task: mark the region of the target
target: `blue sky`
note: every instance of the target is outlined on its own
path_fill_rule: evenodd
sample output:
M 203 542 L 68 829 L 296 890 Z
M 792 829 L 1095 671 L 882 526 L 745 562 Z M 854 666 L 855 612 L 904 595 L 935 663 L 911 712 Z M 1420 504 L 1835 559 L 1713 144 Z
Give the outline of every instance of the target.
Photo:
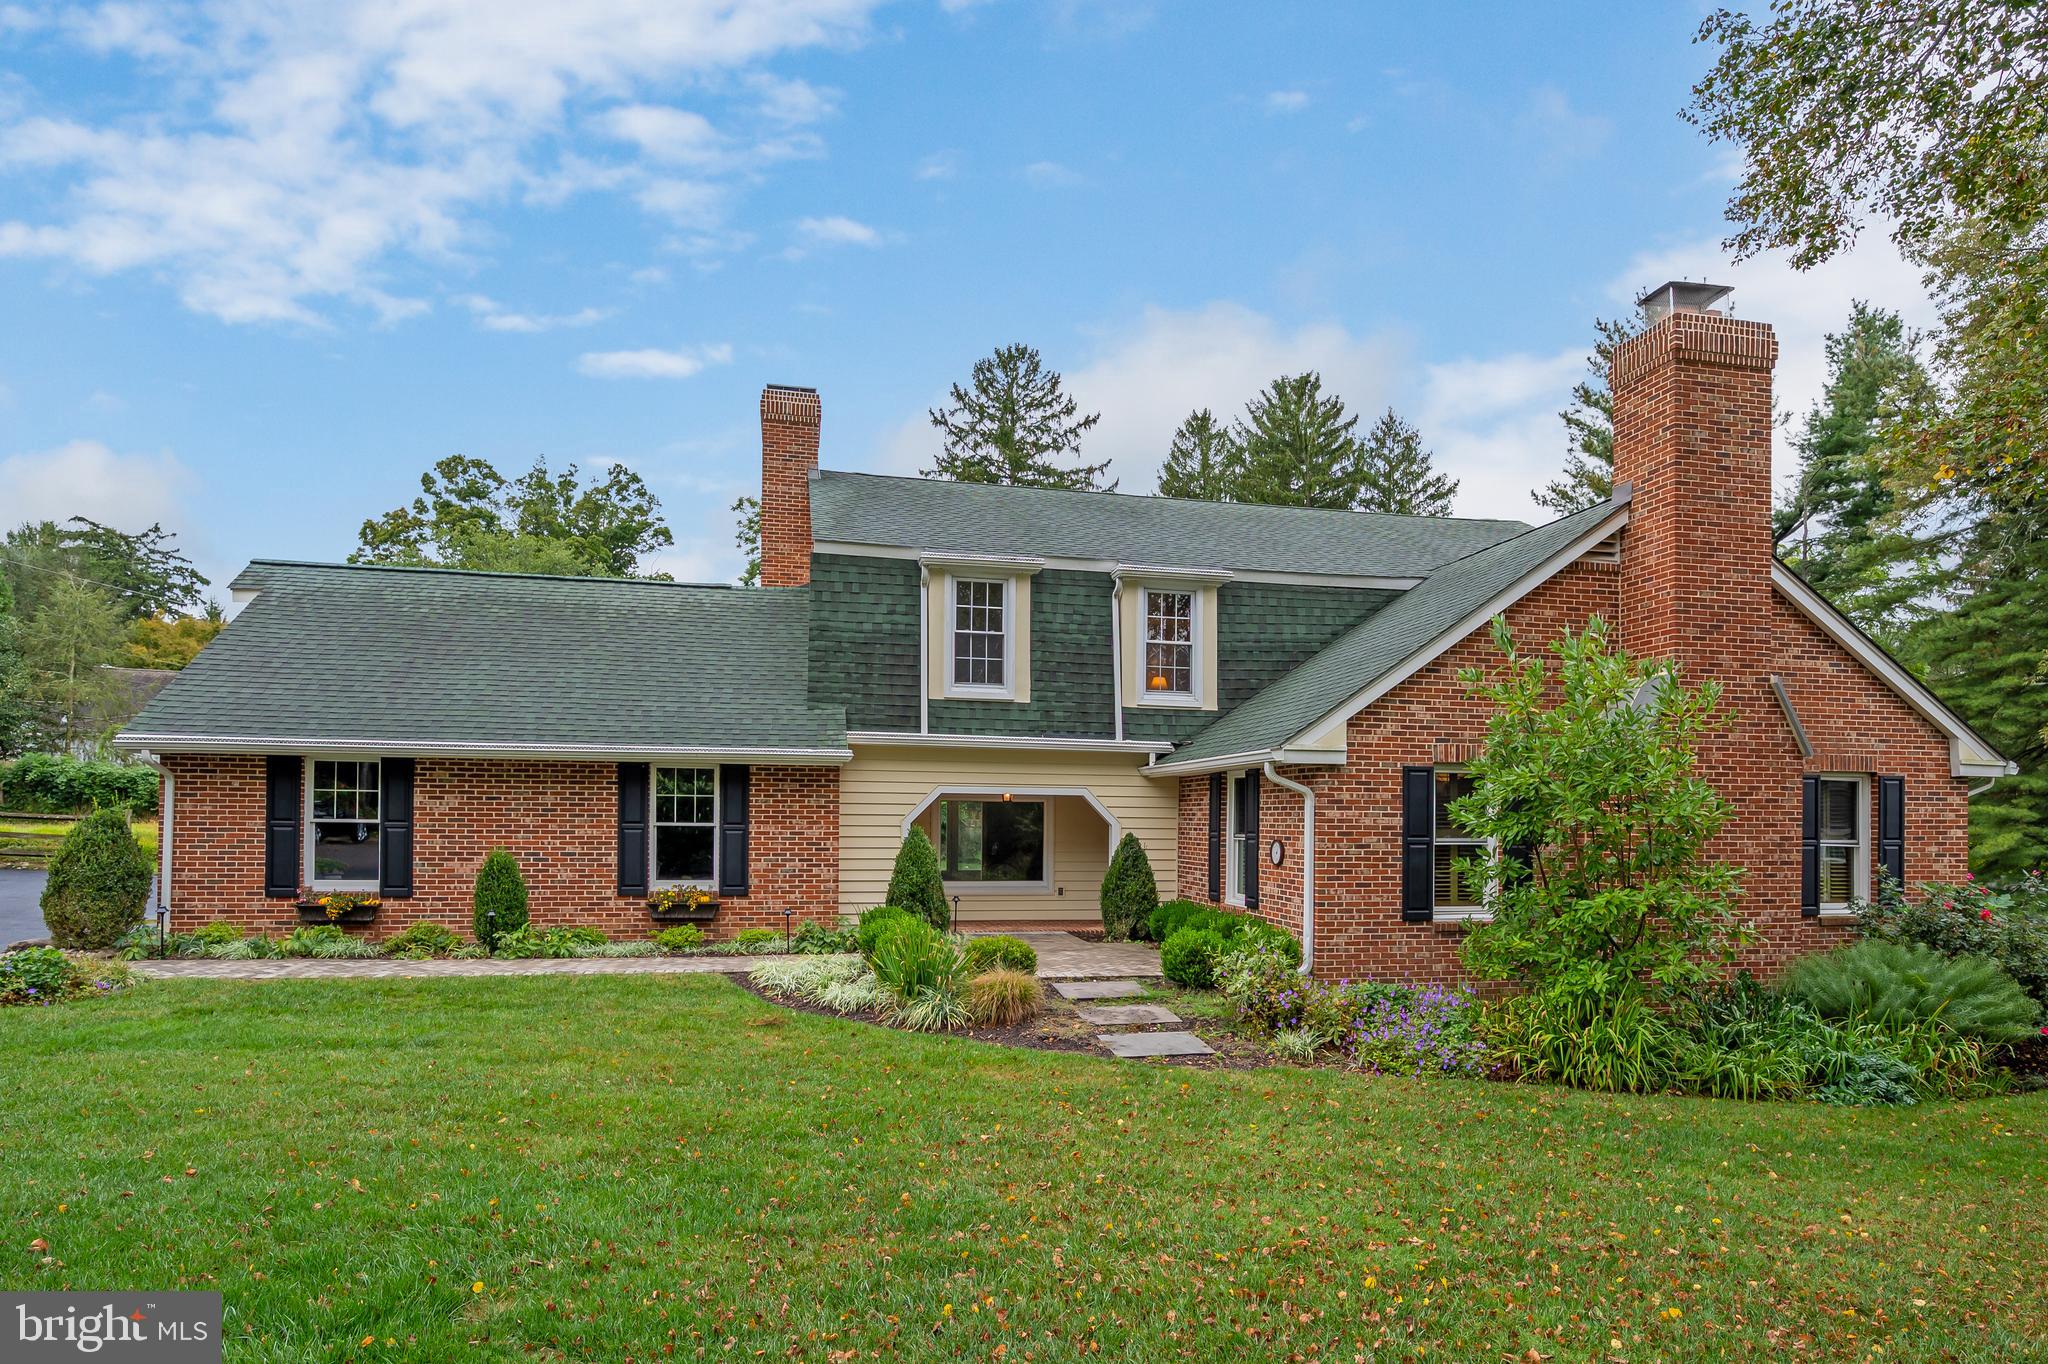
M 534 459 L 635 467 L 663 500 L 679 546 L 661 564 L 681 577 L 720 580 L 737 571 L 727 504 L 757 483 L 757 391 L 770 380 L 821 389 L 828 466 L 912 473 L 933 448 L 922 412 L 997 343 L 1030 341 L 1103 419 L 1088 454 L 1111 457 L 1125 491 L 1149 491 L 1171 428 L 1194 405 L 1231 413 L 1275 374 L 1313 367 L 1367 419 L 1390 402 L 1416 423 L 1461 488 L 1461 513 L 1542 518 L 1527 496 L 1562 462 L 1557 418 L 1598 316 L 1621 313 L 1631 292 L 1677 273 L 1737 284 L 1737 312 L 1780 325 L 1780 399 L 1803 411 L 1821 380 L 1820 338 L 1863 296 L 1927 317 L 1914 277 L 1876 234 L 1850 256 L 1802 276 L 1769 259 L 1728 266 L 1717 247 L 1733 163 L 1676 115 L 1704 64 L 1696 5 L 1259 5 L 1088 0 L 588 0 L 571 7 L 447 0 L 339 0 L 255 7 L 215 4 L 0 5 L 0 519 L 82 512 L 132 527 L 160 518 L 219 582 L 250 557 L 342 558 L 363 519 L 407 499 L 432 460 L 460 451 L 516 471 Z

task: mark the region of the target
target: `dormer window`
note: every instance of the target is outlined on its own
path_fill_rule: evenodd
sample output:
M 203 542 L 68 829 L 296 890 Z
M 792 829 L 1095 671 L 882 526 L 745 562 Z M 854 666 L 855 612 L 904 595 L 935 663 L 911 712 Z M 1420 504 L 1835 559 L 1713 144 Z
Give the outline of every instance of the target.
M 1150 699 L 1194 699 L 1196 694 L 1195 593 L 1184 590 L 1144 590 L 1143 688 Z
M 1012 615 L 1010 604 L 1010 579 L 953 578 L 948 639 L 948 694 L 1009 696 L 1011 659 Z

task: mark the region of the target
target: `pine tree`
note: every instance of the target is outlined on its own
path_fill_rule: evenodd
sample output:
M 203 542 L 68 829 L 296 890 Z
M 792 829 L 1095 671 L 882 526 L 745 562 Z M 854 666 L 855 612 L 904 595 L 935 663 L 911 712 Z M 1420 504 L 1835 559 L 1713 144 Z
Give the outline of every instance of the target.
M 1795 444 L 1802 458 L 1799 484 L 1774 516 L 1782 557 L 1819 591 L 1870 633 L 1896 644 L 1908 605 L 1930 592 L 1937 567 L 1930 547 L 1911 533 L 1880 461 L 1880 442 L 1904 406 L 1922 400 L 1933 386 L 1913 352 L 1899 315 L 1857 301 L 1844 329 L 1827 337 L 1828 382 L 1821 401 L 1809 413 Z
M 1061 465 L 1055 459 L 1078 458 L 1081 437 L 1099 422 L 1100 413 L 1079 417 L 1077 401 L 1063 392 L 1061 374 L 1044 367 L 1037 349 L 1019 344 L 1001 347 L 972 367 L 971 387 L 951 386 L 951 407 L 929 411 L 930 423 L 943 433 L 944 444 L 934 466 L 924 476 L 960 481 L 1077 490 L 1114 491 L 1116 483 L 1099 483 L 1109 463 Z
M 1324 397 L 1319 373 L 1279 377 L 1248 404 L 1246 417 L 1233 424 L 1232 439 L 1239 452 L 1239 474 L 1233 494 L 1234 500 L 1252 503 L 1349 509 L 1358 501 L 1356 416 L 1346 416 L 1343 401 L 1335 395 Z
M 1229 429 L 1216 421 L 1211 411 L 1206 408 L 1191 413 L 1175 432 L 1159 479 L 1159 495 L 1213 501 L 1230 501 L 1236 476 L 1237 452 Z
M 19 645 L 22 623 L 15 615 L 11 589 L 5 578 L 0 576 L 0 758 L 19 752 L 25 743 L 31 714 L 27 697 L 28 673 Z
M 1448 516 L 1459 484 L 1436 472 L 1430 452 L 1422 447 L 1419 432 L 1389 408 L 1357 448 L 1356 472 L 1358 491 L 1356 506 L 1359 510 L 1407 515 Z
M 761 506 L 758 498 L 743 495 L 729 508 L 737 517 L 735 528 L 735 544 L 744 557 L 744 568 L 738 580 L 741 586 L 758 586 L 761 569 Z
M 27 672 L 26 698 L 47 746 L 71 748 L 98 738 L 104 730 L 124 717 L 118 714 L 121 687 L 105 669 L 116 662 L 126 623 L 121 609 L 108 593 L 69 578 L 58 580 L 45 596 L 42 605 L 19 633 L 19 643 Z
M 1559 414 L 1569 436 L 1566 466 L 1563 475 L 1532 496 L 1536 502 L 1562 516 L 1597 504 L 1612 496 L 1613 465 L 1612 396 L 1608 386 L 1609 367 L 1615 347 L 1638 332 L 1638 324 L 1596 318 L 1595 327 L 1598 339 L 1587 361 L 1588 374 L 1572 390 L 1570 406 Z

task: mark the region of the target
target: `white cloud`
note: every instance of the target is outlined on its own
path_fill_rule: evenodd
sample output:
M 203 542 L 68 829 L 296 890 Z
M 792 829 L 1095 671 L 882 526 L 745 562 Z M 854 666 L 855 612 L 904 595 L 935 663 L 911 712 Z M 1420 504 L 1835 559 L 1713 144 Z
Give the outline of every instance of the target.
M 0 255 L 56 259 L 92 275 L 145 269 L 168 280 L 187 307 L 233 322 L 322 322 L 326 305 L 345 300 L 388 320 L 418 313 L 423 303 L 394 295 L 387 280 L 400 261 L 444 262 L 471 247 L 476 214 L 510 195 L 545 203 L 594 187 L 631 193 L 652 212 L 712 227 L 720 205 L 708 190 L 578 158 L 565 134 L 571 110 L 591 99 L 631 101 L 638 88 L 691 85 L 765 125 L 756 156 L 728 172 L 738 184 L 764 160 L 819 154 L 816 135 L 789 130 L 830 113 L 832 93 L 759 72 L 759 64 L 785 52 L 859 38 L 878 0 L 584 0 L 574 5 L 483 5 L 464 0 L 301 0 L 258 6 L 218 0 L 172 10 L 103 5 L 54 30 L 88 53 L 119 52 L 148 61 L 136 86 L 94 104 L 90 116 L 0 119 L 0 174 L 12 171 L 32 191 L 0 226 Z M 666 160 L 689 163 L 703 137 L 687 110 L 663 124 L 643 116 L 628 139 Z
M 731 345 L 723 343 L 704 347 L 671 349 L 649 348 L 603 352 L 587 352 L 578 357 L 577 370 L 587 377 L 610 379 L 680 379 L 692 377 L 709 365 L 730 363 L 732 351 Z
M 651 159 L 669 164 L 708 165 L 724 158 L 723 140 L 707 118 L 693 111 L 658 105 L 634 104 L 615 107 L 600 117 L 599 122 L 613 137 L 636 144 Z
M 579 328 L 592 325 L 612 315 L 612 309 L 586 307 L 571 313 L 554 315 L 521 313 L 507 310 L 487 296 L 471 294 L 458 297 L 456 301 L 471 312 L 484 330 L 520 334 L 534 334 L 562 328 Z
M 1534 521 L 1549 519 L 1550 513 L 1532 503 L 1530 494 L 1561 472 L 1566 438 L 1557 413 L 1566 405 L 1571 388 L 1582 372 L 1592 338 L 1582 347 L 1570 346 L 1549 355 L 1518 353 L 1426 365 L 1421 376 L 1419 401 L 1409 418 L 1419 428 L 1439 470 L 1460 481 L 1456 509 L 1459 515 Z
M 183 521 L 184 499 L 195 483 L 192 474 L 173 454 L 131 455 L 117 453 L 99 441 L 78 439 L 51 449 L 0 457 L 0 507 L 5 507 L 9 526 L 25 521 L 85 516 L 133 533 L 157 521 L 176 531 Z
M 1524 139 L 1533 144 L 1538 162 L 1544 169 L 1555 169 L 1568 163 L 1596 156 L 1611 138 L 1613 128 L 1610 121 L 1600 116 L 1581 113 L 1573 107 L 1567 94 L 1555 86 L 1545 85 L 1536 89 L 1517 120 L 1517 128 Z
M 939 151 L 922 158 L 913 170 L 913 177 L 920 181 L 935 181 L 952 179 L 959 174 L 962 160 L 956 151 Z
M 842 215 L 823 216 L 800 219 L 796 226 L 798 235 L 808 243 L 821 246 L 848 245 L 870 247 L 881 245 L 884 240 L 883 234 L 873 227 Z
M 1307 92 L 1297 89 L 1283 89 L 1269 92 L 1264 99 L 1264 107 L 1269 114 L 1289 114 L 1299 112 L 1308 106 L 1310 98 Z
M 1082 183 L 1083 176 L 1058 161 L 1042 160 L 1025 165 L 1022 174 L 1027 183 L 1037 189 L 1054 189 L 1074 186 Z

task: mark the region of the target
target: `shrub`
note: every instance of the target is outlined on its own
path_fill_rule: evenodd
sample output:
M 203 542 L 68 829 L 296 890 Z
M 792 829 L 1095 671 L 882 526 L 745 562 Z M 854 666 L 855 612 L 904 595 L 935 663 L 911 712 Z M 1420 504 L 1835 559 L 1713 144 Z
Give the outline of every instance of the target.
M 1269 1049 L 1277 1059 L 1302 1063 L 1311 1062 L 1324 1045 L 1324 1041 L 1313 1028 L 1301 1027 L 1281 1030 L 1273 1034 L 1268 1043 Z
M 1140 934 L 1159 905 L 1156 881 L 1144 847 L 1133 833 L 1125 832 L 1111 857 L 1100 887 L 1100 913 L 1106 939 L 1121 941 Z
M 550 956 L 549 945 L 541 932 L 526 924 L 510 931 L 500 932 L 489 948 L 490 955 L 502 959 L 530 959 Z
M 1162 943 L 1176 931 L 1194 914 L 1206 911 L 1209 907 L 1194 901 L 1181 899 L 1161 903 L 1147 918 L 1144 933 L 1147 940 Z
M 62 813 L 124 808 L 152 813 L 158 808 L 160 780 L 156 772 L 148 767 L 95 760 L 82 760 L 59 754 L 29 753 L 6 766 L 0 774 L 0 807 L 22 811 Z
M 1972 879 L 1959 884 L 1931 883 L 1922 886 L 1919 901 L 1909 900 L 1895 883 L 1887 881 L 1875 902 L 1857 907 L 1860 925 L 1867 938 L 1924 945 L 1948 957 L 1979 956 L 1998 962 L 2037 1002 L 2048 1008 L 2048 883 L 2039 872 L 2029 872 L 2008 886 L 1997 889 Z
M 855 938 L 853 930 L 812 921 L 806 921 L 798 926 L 790 945 L 792 952 L 810 955 L 836 955 L 853 951 Z
M 932 927 L 942 931 L 950 927 L 950 912 L 935 849 L 921 827 L 913 826 L 905 837 L 897 855 L 884 902 L 922 920 Z
M 894 906 L 881 906 L 861 913 L 855 933 L 855 947 L 863 956 L 872 958 L 879 939 L 896 924 L 914 917 Z
M 737 951 L 782 950 L 783 936 L 773 929 L 757 927 L 741 930 L 730 940 Z
M 1037 977 L 1029 972 L 998 967 L 975 975 L 968 983 L 963 1001 L 967 1012 L 977 1026 L 1009 1028 L 1034 1016 L 1042 1009 L 1044 994 Z
M 997 968 L 1005 969 L 1030 975 L 1035 974 L 1038 956 L 1031 945 L 1016 937 L 1005 935 L 992 935 L 970 939 L 967 943 L 963 955 L 970 970 L 977 973 Z
M 1549 1080 L 1576 1088 L 1644 1094 L 1670 1089 L 1683 1070 L 1685 1036 L 1637 996 L 1625 996 L 1618 1002 L 1606 1002 L 1586 995 L 1559 991 L 1518 996 L 1484 1012 L 1479 1034 L 1497 1058 L 1511 1065 L 1524 1078 Z
M 503 848 L 494 848 L 486 856 L 476 877 L 473 893 L 473 926 L 477 942 L 496 953 L 501 937 L 523 930 L 529 924 L 529 897 L 527 885 L 511 852 Z
M 52 860 L 40 904 L 53 941 L 59 947 L 99 950 L 111 948 L 142 918 L 151 883 L 151 863 L 134 839 L 124 812 L 103 808 L 79 821 L 66 836 Z
M 206 923 L 188 935 L 202 947 L 221 945 L 242 940 L 244 933 L 240 926 L 228 920 L 218 919 Z
M 1918 1101 L 1917 1084 L 1919 1077 L 1912 1065 L 1897 1057 L 1881 1052 L 1866 1052 L 1853 1055 L 1840 1078 L 1815 1091 L 1814 1098 L 1819 1102 L 1844 1106 L 1911 1105 Z
M 652 935 L 651 943 L 663 953 L 685 953 L 700 947 L 704 941 L 704 935 L 701 928 L 694 924 L 678 924 L 660 929 Z
M 384 943 L 385 952 L 390 956 L 414 959 L 448 956 L 463 944 L 458 934 L 441 924 L 423 920 L 416 921 Z
M 121 962 L 74 958 L 53 947 L 31 947 L 0 955 L 0 1005 L 48 1006 L 85 996 L 108 993 L 128 987 L 134 979 L 126 966 Z
M 2034 1032 L 2040 1008 L 1996 963 L 1981 957 L 1945 958 L 1929 947 L 1885 942 L 1866 942 L 1797 961 L 1786 975 L 1785 990 L 1825 1018 L 1871 1023 L 1888 1028 L 1935 1022 L 1958 1036 L 1993 1043 L 2016 1041 Z
M 1210 988 L 1216 983 L 1217 971 L 1223 951 L 1223 940 L 1217 933 L 1206 929 L 1185 927 L 1178 930 L 1167 939 L 1161 950 L 1161 972 L 1167 980 L 1193 988 Z
M 319 955 L 318 948 L 349 939 L 349 935 L 338 926 L 330 924 L 299 925 L 282 939 L 278 946 L 282 956 L 298 958 L 312 958 Z

